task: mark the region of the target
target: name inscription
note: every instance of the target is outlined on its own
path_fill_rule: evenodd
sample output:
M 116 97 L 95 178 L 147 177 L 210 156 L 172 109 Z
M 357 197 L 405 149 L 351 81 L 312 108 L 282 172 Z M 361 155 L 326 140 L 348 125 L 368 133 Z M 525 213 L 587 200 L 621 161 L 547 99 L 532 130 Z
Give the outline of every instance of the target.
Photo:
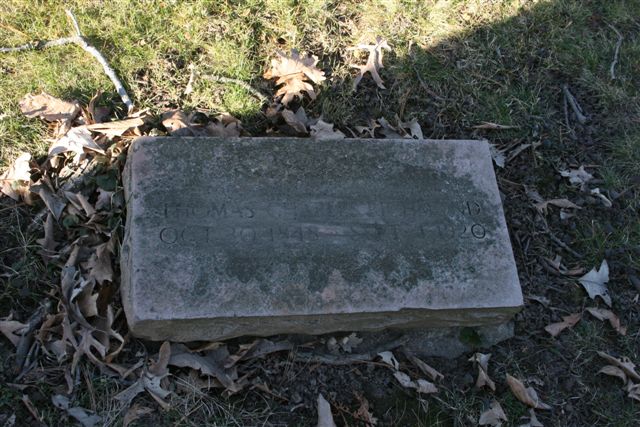
M 440 205 L 421 202 L 356 202 L 345 200 L 308 200 L 304 201 L 261 202 L 258 206 L 240 202 L 214 202 L 198 205 L 165 205 L 159 213 L 166 225 L 159 228 L 158 237 L 164 244 L 171 245 L 249 244 L 254 245 L 271 245 L 338 244 L 352 242 L 357 244 L 386 242 L 391 243 L 418 242 L 423 244 L 431 239 L 463 239 L 482 240 L 488 237 L 488 231 L 483 219 L 485 213 L 481 202 L 467 200 L 452 204 L 446 209 Z

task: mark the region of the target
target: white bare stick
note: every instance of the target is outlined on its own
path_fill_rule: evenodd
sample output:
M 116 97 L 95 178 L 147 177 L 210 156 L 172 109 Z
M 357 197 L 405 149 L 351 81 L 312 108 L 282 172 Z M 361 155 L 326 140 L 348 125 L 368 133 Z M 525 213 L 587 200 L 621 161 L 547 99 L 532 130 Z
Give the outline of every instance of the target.
M 76 35 L 73 37 L 62 38 L 50 41 L 45 41 L 34 43 L 28 43 L 20 46 L 12 47 L 4 47 L 0 48 L 0 53 L 17 52 L 31 50 L 38 50 L 72 43 L 76 44 L 95 58 L 102 66 L 105 73 L 113 83 L 117 92 L 126 106 L 129 113 L 133 110 L 133 104 L 124 87 L 114 71 L 110 66 L 102 54 L 95 48 L 87 43 L 85 39 L 82 35 L 76 18 L 70 10 L 65 10 L 72 23 Z
M 110 78 L 123 102 L 127 107 L 129 114 L 133 108 L 133 104 L 124 87 L 114 71 L 100 52 L 92 46 L 88 44 L 82 35 L 77 20 L 69 8 L 65 11 L 73 24 L 76 34 L 76 43 L 95 58 L 102 66 L 106 75 Z
M 575 113 L 576 118 L 580 124 L 584 124 L 587 122 L 587 118 L 584 114 L 583 111 L 574 95 L 569 91 L 568 85 L 564 84 L 562 88 L 566 99 L 569 105 Z
M 611 80 L 615 80 L 616 78 L 615 72 L 615 68 L 619 60 L 619 52 L 623 41 L 623 37 L 621 33 L 611 24 L 607 23 L 608 26 L 615 32 L 618 37 L 618 39 L 615 47 L 614 56 L 613 60 L 610 66 L 610 72 Z

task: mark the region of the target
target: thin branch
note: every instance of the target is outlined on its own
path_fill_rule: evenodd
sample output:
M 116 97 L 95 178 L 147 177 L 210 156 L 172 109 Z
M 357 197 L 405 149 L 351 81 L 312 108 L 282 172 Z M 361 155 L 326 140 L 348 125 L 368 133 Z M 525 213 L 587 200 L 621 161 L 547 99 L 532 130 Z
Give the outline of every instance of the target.
M 234 84 L 239 86 L 243 88 L 249 92 L 262 102 L 267 104 L 269 101 L 267 97 L 259 91 L 247 83 L 241 80 L 226 77 L 211 75 L 201 76 L 214 82 L 229 83 Z
M 0 53 L 18 52 L 32 50 L 40 50 L 51 47 L 74 43 L 93 56 L 102 66 L 105 73 L 113 83 L 117 92 L 126 106 L 129 113 L 133 110 L 133 103 L 126 90 L 114 71 L 110 66 L 105 58 L 96 48 L 88 44 L 81 32 L 76 18 L 70 10 L 65 10 L 72 23 L 73 28 L 76 34 L 75 36 L 48 41 L 42 41 L 34 43 L 27 43 L 23 45 L 14 47 L 4 47 L 0 48 Z
M 574 95 L 569 91 L 568 85 L 564 84 L 562 87 L 563 92 L 568 103 L 574 112 L 576 116 L 576 118 L 580 124 L 584 124 L 587 122 L 587 118 L 584 114 L 583 111 Z
M 614 56 L 613 60 L 610 66 L 610 70 L 611 80 L 615 80 L 616 78 L 615 72 L 615 68 L 619 60 L 619 52 L 623 41 L 623 37 L 621 33 L 611 24 L 607 23 L 608 26 L 615 32 L 618 37 L 618 39 L 615 47 Z

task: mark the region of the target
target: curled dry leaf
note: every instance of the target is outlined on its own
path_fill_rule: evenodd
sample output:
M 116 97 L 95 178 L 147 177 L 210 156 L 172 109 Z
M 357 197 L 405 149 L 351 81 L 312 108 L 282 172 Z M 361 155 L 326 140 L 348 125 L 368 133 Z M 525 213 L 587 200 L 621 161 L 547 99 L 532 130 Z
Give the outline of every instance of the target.
M 494 399 L 491 403 L 489 408 L 481 414 L 478 421 L 478 425 L 501 426 L 503 421 L 508 421 L 507 415 L 505 413 L 499 402 Z
M 85 128 L 90 131 L 104 134 L 110 137 L 122 136 L 126 132 L 143 125 L 145 122 L 145 117 L 136 117 L 127 119 L 101 123 L 86 125 Z
M 377 86 L 382 89 L 386 89 L 383 83 L 383 81 L 379 74 L 379 70 L 383 68 L 383 49 L 391 51 L 391 49 L 386 40 L 384 40 L 378 36 L 374 45 L 360 44 L 354 47 L 348 48 L 348 50 L 367 50 L 369 53 L 366 64 L 362 65 L 356 65 L 352 64 L 351 66 L 359 69 L 359 74 L 354 80 L 354 84 L 353 89 L 355 90 L 366 72 L 370 73 Z
M 609 280 L 609 269 L 607 261 L 603 260 L 599 269 L 597 271 L 595 267 L 578 280 L 583 286 L 591 299 L 595 300 L 596 297 L 600 296 L 607 305 L 611 308 L 612 302 L 606 284 Z
M 567 199 L 550 199 L 552 200 L 542 201 L 534 205 L 538 212 L 546 214 L 549 205 L 551 205 L 565 209 L 582 209 L 581 207 L 573 203 Z
M 109 282 L 113 281 L 113 271 L 111 259 L 112 248 L 110 242 L 106 242 L 97 246 L 89 259 L 83 266 L 89 273 L 89 277 L 95 279 L 100 284 L 109 281 Z
M 598 350 L 597 354 L 615 366 L 616 366 L 623 370 L 627 376 L 635 381 L 640 382 L 640 375 L 635 371 L 636 366 L 629 358 L 625 357 L 618 359 L 608 354 Z
M 621 335 L 626 335 L 626 327 L 621 326 L 621 323 L 618 317 L 611 311 L 606 309 L 602 309 L 590 307 L 586 309 L 589 313 L 595 317 L 600 320 L 608 320 L 611 326 Z
M 53 192 L 47 178 L 43 178 L 30 187 L 30 191 L 38 194 L 45 204 L 56 220 L 58 220 L 67 204 L 67 202 Z
M 573 276 L 580 275 L 584 273 L 584 268 L 580 267 L 575 267 L 570 269 L 566 267 L 566 266 L 562 264 L 562 259 L 560 255 L 556 255 L 553 260 L 547 257 L 543 257 L 544 261 L 546 262 L 548 267 L 552 269 L 556 273 L 562 275 L 569 276 Z
M 403 387 L 415 389 L 418 393 L 429 394 L 439 392 L 435 384 L 423 379 L 419 379 L 415 381 L 411 379 L 408 375 L 400 371 L 394 372 L 394 376 Z
M 330 123 L 325 122 L 321 119 L 319 119 L 316 124 L 311 126 L 311 138 L 322 140 L 327 140 L 344 139 L 345 135 L 339 130 L 334 130 L 334 125 Z
M 403 122 L 398 119 L 398 126 L 404 130 L 408 130 L 406 137 L 407 136 L 416 139 L 420 140 L 424 139 L 423 133 L 421 127 L 416 118 L 414 118 L 407 122 Z
M 276 78 L 276 86 L 282 86 L 276 91 L 276 96 L 282 96 L 281 104 L 288 105 L 296 96 L 302 98 L 304 91 L 308 94 L 311 99 L 316 99 L 316 94 L 312 86 L 309 81 L 318 84 L 325 80 L 324 73 L 316 67 L 318 60 L 315 56 L 301 57 L 297 50 L 292 49 L 291 56 L 287 56 L 284 52 L 278 51 L 277 57 L 271 60 L 271 68 L 264 73 L 264 78 L 269 79 Z
M 225 368 L 224 364 L 225 360 L 229 355 L 225 347 L 207 351 L 204 356 L 191 352 L 184 344 L 173 344 L 171 347 L 171 355 L 168 364 L 172 366 L 183 367 L 188 367 L 200 371 L 202 374 L 213 377 L 218 380 L 223 387 L 233 392 L 238 391 L 234 381 L 237 376 L 234 368 Z
M 610 200 L 603 194 L 601 192 L 599 188 L 595 188 L 590 191 L 590 194 L 594 195 L 599 198 L 605 207 L 610 208 L 613 206 L 611 200 Z
M 51 122 L 57 121 L 61 122 L 61 134 L 63 134 L 70 128 L 71 124 L 81 110 L 80 105 L 76 102 L 68 102 L 52 96 L 44 92 L 38 95 L 27 94 L 19 103 L 19 107 L 25 116 L 32 118 L 40 117 L 44 120 Z
M 490 378 L 488 374 L 488 364 L 491 354 L 476 353 L 468 360 L 477 365 L 478 369 L 478 375 L 477 380 L 475 385 L 477 388 L 481 388 L 487 385 L 491 390 L 495 391 L 495 384 Z
M 285 122 L 290 126 L 297 132 L 303 134 L 309 134 L 307 127 L 310 124 L 305 111 L 301 106 L 295 113 L 292 111 L 286 108 L 282 110 L 281 115 Z
M 395 370 L 399 370 L 399 363 L 391 351 L 386 351 L 378 353 L 378 355 L 381 359 L 381 361 L 391 367 Z
M 133 422 L 146 415 L 154 412 L 155 411 L 151 408 L 139 405 L 140 404 L 135 404 L 129 408 L 123 418 L 123 427 L 127 427 Z
M 53 405 L 60 409 L 64 410 L 84 427 L 92 427 L 103 421 L 100 416 L 91 413 L 92 411 L 79 407 L 71 407 L 69 399 L 65 396 L 59 394 L 52 396 L 52 401 Z
M 518 427 L 544 427 L 544 425 L 538 420 L 535 412 L 533 408 L 529 409 L 530 418 L 528 422 L 527 423 L 520 426 Z
M 338 344 L 343 351 L 347 353 L 351 353 L 353 349 L 362 343 L 363 341 L 362 339 L 357 337 L 356 333 L 353 333 L 348 336 L 341 338 L 338 342 Z
M 525 387 L 523 383 L 517 379 L 506 373 L 506 380 L 511 390 L 518 400 L 532 408 L 539 409 L 548 410 L 552 408 L 540 400 L 535 390 L 531 387 Z
M 17 201 L 19 201 L 21 197 L 28 203 L 30 203 L 28 186 L 31 178 L 30 173 L 30 166 L 31 154 L 23 152 L 19 155 L 4 173 L 0 177 L 0 190 L 4 195 L 8 196 Z
M 4 320 L 0 320 L 0 331 L 15 346 L 17 346 L 22 336 L 20 332 L 25 329 L 29 325 L 16 321 L 9 319 Z
M 563 321 L 554 323 L 548 325 L 544 328 L 551 336 L 555 337 L 561 333 L 564 330 L 572 327 L 580 321 L 582 317 L 582 313 L 577 313 L 562 317 Z
M 318 421 L 317 426 L 320 427 L 336 427 L 331 410 L 331 407 L 329 403 L 322 394 L 319 394 L 317 400 Z
M 415 365 L 425 374 L 433 381 L 438 381 L 444 379 L 444 375 L 417 357 L 411 354 L 407 354 L 407 356 L 411 362 Z
M 603 374 L 620 378 L 622 381 L 624 386 L 627 382 L 627 376 L 624 371 L 620 368 L 616 366 L 611 365 L 607 365 L 598 371 L 598 374 Z
M 586 189 L 586 185 L 590 180 L 594 178 L 591 174 L 584 170 L 584 166 L 580 166 L 579 169 L 572 169 L 560 171 L 560 174 L 564 177 L 568 178 L 571 184 L 578 186 L 580 186 L 583 191 Z
M 369 426 L 377 426 L 378 419 L 374 417 L 372 412 L 370 409 L 370 405 L 366 398 L 359 393 L 355 393 L 356 398 L 360 404 L 358 409 L 355 414 L 356 418 L 364 421 Z
M 503 150 L 498 149 L 496 145 L 494 144 L 490 144 L 489 147 L 491 156 L 494 162 L 498 167 L 503 168 L 505 167 L 506 160 L 505 151 Z
M 66 134 L 54 142 L 49 148 L 48 154 L 50 158 L 62 153 L 71 152 L 76 153 L 75 161 L 78 162 L 81 155 L 85 153 L 85 150 L 104 155 L 105 151 L 94 141 L 90 131 L 88 130 L 86 126 L 79 126 L 69 130 Z

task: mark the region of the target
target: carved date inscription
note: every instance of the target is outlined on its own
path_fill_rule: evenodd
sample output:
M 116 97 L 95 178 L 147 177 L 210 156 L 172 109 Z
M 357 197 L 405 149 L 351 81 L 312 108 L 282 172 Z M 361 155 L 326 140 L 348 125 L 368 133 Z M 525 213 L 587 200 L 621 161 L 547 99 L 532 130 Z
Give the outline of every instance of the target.
M 381 243 L 404 245 L 413 243 L 424 244 L 433 239 L 459 239 L 482 240 L 490 236 L 485 223 L 486 213 L 480 200 L 460 200 L 444 208 L 440 205 L 417 201 L 356 202 L 342 199 L 316 199 L 302 201 L 280 200 L 256 202 L 252 203 L 227 201 L 206 203 L 194 205 L 166 205 L 157 213 L 164 225 L 157 230 L 160 241 L 168 245 L 252 245 L 279 246 L 314 245 L 320 246 L 352 243 L 361 245 Z

